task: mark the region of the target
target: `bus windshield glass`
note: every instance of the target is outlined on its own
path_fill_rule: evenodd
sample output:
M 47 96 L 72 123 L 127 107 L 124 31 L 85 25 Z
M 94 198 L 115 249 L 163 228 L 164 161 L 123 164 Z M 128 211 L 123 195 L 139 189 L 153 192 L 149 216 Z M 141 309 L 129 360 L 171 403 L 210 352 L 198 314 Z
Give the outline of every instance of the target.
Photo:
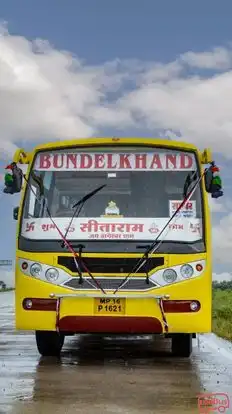
M 195 153 L 178 150 L 153 148 L 102 148 L 98 147 L 85 149 L 69 149 L 53 151 L 42 151 L 36 155 L 31 171 L 43 182 L 44 194 L 51 215 L 61 231 L 65 234 L 74 211 L 73 207 L 81 198 L 101 185 L 106 185 L 84 204 L 78 217 L 74 219 L 66 237 L 70 240 L 133 241 L 150 241 L 154 240 L 181 203 L 183 199 L 184 186 L 188 174 L 196 171 L 196 177 L 199 178 L 199 169 Z M 46 209 L 40 201 L 40 188 L 34 177 L 30 174 L 24 202 L 21 234 L 25 239 L 42 240 L 61 240 L 60 234 L 50 220 Z M 192 243 L 202 240 L 202 231 L 203 227 L 201 185 L 199 185 L 191 198 L 170 224 L 162 237 L 166 240 L 183 243 Z

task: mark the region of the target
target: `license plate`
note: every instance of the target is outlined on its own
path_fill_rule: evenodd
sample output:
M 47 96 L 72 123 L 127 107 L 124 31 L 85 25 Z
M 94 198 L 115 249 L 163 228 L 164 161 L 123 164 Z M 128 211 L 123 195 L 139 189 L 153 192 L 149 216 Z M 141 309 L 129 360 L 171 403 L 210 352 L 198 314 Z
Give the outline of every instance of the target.
M 94 301 L 94 313 L 98 315 L 121 315 L 125 314 L 125 299 L 117 298 L 95 298 Z

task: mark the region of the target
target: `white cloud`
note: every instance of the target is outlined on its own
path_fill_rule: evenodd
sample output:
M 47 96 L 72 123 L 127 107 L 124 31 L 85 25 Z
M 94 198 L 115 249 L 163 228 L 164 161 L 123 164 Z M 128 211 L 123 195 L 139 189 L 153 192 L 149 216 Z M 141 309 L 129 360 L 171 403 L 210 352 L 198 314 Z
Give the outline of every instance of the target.
M 204 69 L 223 70 L 228 69 L 232 67 L 232 51 L 228 49 L 220 47 L 216 47 L 210 52 L 202 52 L 200 53 L 188 52 L 180 56 L 180 60 L 185 63 L 192 67 L 200 68 Z
M 48 42 L 40 40 L 30 41 L 23 37 L 10 35 L 4 25 L 0 33 L 0 153 L 2 157 L 12 153 L 20 140 L 36 142 L 77 137 L 86 137 L 104 132 L 104 127 L 111 127 L 117 130 L 124 130 L 124 136 L 129 134 L 129 128 L 138 126 L 144 129 L 144 136 L 150 130 L 159 129 L 163 135 L 171 134 L 174 138 L 192 142 L 202 147 L 211 146 L 213 151 L 222 153 L 230 159 L 232 152 L 231 90 L 232 86 L 232 51 L 228 48 L 218 47 L 212 50 L 199 53 L 187 52 L 179 56 L 172 62 L 165 63 L 159 62 L 121 61 L 117 59 L 99 66 L 89 66 L 79 58 L 66 51 L 54 49 Z M 191 67 L 195 71 L 199 69 L 212 69 L 222 71 L 213 76 L 206 73 L 202 76 L 188 74 Z
M 108 77 L 108 85 L 104 80 L 104 73 L 103 68 L 93 68 L 86 66 L 77 58 L 73 58 L 71 54 L 53 49 L 48 43 L 40 41 L 30 42 L 26 38 L 9 35 L 4 28 L 0 36 L 0 126 L 1 130 L 0 147 L 1 155 L 12 153 L 18 140 L 33 141 L 60 139 L 90 136 L 94 130 L 89 121 L 85 119 L 87 108 L 98 105 L 104 97 L 102 90 L 110 90 L 110 82 L 114 88 L 117 81 L 113 75 Z M 108 65 L 106 70 L 110 70 Z
M 104 127 L 113 127 L 117 136 L 117 130 L 124 130 L 124 136 L 130 135 L 130 127 L 144 128 L 144 137 L 151 131 L 159 129 L 162 137 L 191 142 L 202 148 L 210 146 L 214 152 L 223 154 L 228 159 L 232 158 L 232 120 L 231 116 L 232 100 L 232 52 L 229 48 L 219 47 L 199 53 L 187 52 L 179 56 L 172 62 L 164 63 L 160 62 L 122 61 L 118 59 L 98 66 L 89 66 L 79 58 L 66 51 L 57 50 L 47 42 L 39 39 L 31 42 L 25 38 L 9 34 L 6 26 L 1 26 L 0 35 L 0 158 L 9 158 L 17 147 L 18 142 L 22 140 L 26 143 L 85 137 L 104 132 Z M 227 265 L 232 262 L 232 212 L 213 225 L 213 255 L 215 263 Z M 214 217 L 214 213 L 228 213 L 232 207 L 232 203 L 226 197 L 218 200 L 209 199 L 209 205 Z M 10 198 L 12 206 L 17 205 L 16 198 Z M 230 277 L 229 273 L 224 273 L 216 277 Z M 208 69 L 217 71 L 214 75 L 208 73 Z M 5 276 L 10 280 L 9 271 Z
M 231 254 L 232 250 L 232 212 L 220 219 L 218 223 L 213 227 L 212 235 L 213 243 L 213 256 L 215 263 L 226 265 L 231 264 L 232 258 Z
M 160 62 L 122 61 L 118 59 L 98 66 L 89 66 L 79 58 L 66 51 L 57 50 L 47 42 L 40 40 L 30 41 L 25 38 L 9 34 L 6 26 L 2 26 L 0 33 L 0 158 L 7 158 L 16 148 L 19 141 L 24 140 L 25 143 L 77 137 L 87 137 L 104 131 L 104 127 L 112 127 L 116 136 L 117 130 L 124 130 L 124 136 L 128 135 L 131 127 L 144 128 L 144 136 L 153 129 L 160 130 L 160 136 L 167 136 L 172 139 L 185 140 L 196 144 L 201 148 L 210 146 L 214 152 L 221 153 L 227 158 L 232 158 L 232 122 L 231 118 L 232 96 L 232 52 L 229 48 L 219 47 L 199 53 L 187 52 L 179 56 L 172 62 L 164 63 Z M 229 231 L 232 225 L 232 218 L 229 214 L 213 229 L 214 253 L 218 261 L 224 263 L 230 263 L 232 240 Z M 212 213 L 224 213 L 231 210 L 231 204 L 223 199 L 209 200 Z M 218 72 L 212 76 L 204 69 L 211 69 Z M 194 69 L 194 75 L 190 75 L 189 69 Z
M 217 199 L 213 199 L 210 194 L 209 198 L 208 196 L 209 207 L 211 212 L 214 213 L 224 213 L 228 211 L 225 202 L 222 203 L 222 202 Z
M 144 83 L 149 84 L 152 82 L 160 81 L 164 82 L 170 79 L 175 78 L 179 76 L 183 70 L 183 67 L 180 62 L 176 61 L 164 65 L 164 64 L 159 63 L 154 63 L 149 67 L 141 74 L 139 78 L 140 82 L 146 82 Z
M 137 117 L 148 129 L 161 128 L 181 131 L 182 139 L 194 143 L 200 147 L 210 146 L 215 152 L 222 153 L 230 159 L 232 152 L 232 138 L 231 103 L 232 72 L 228 72 L 208 79 L 202 79 L 198 77 L 171 79 L 166 82 L 155 82 L 148 84 L 144 84 L 121 99 L 118 104 L 120 109 L 130 110 L 134 117 L 135 123 Z
M 213 281 L 221 282 L 224 281 L 231 281 L 232 279 L 232 273 L 224 272 L 225 273 L 216 274 L 218 273 L 213 273 L 212 277 Z

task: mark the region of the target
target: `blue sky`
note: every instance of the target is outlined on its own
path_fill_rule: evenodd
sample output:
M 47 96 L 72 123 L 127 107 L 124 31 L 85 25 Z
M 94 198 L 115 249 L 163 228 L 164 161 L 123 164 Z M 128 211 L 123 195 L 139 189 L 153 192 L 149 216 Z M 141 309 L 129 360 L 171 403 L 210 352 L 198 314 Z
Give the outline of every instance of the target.
M 215 238 L 221 237 L 222 227 L 227 229 L 230 222 L 231 191 L 230 184 L 230 141 L 231 137 L 230 116 L 230 95 L 223 92 L 230 89 L 232 27 L 231 23 L 232 1 L 203 1 L 187 2 L 183 0 L 161 2 L 153 0 L 131 0 L 114 2 L 105 0 L 71 0 L 67 2 L 59 0 L 20 1 L 17 8 L 15 0 L 1 0 L 0 17 L 8 29 L 8 37 L 4 40 L 8 54 L 3 56 L 4 50 L 0 51 L 0 78 L 3 72 L 5 82 L 3 92 L 12 88 L 12 76 L 19 76 L 18 67 L 36 63 L 33 69 L 35 73 L 32 82 L 38 77 L 38 83 L 51 82 L 51 71 L 56 78 L 52 90 L 57 107 L 53 118 L 64 116 L 71 135 L 76 128 L 83 135 L 114 135 L 116 126 L 114 120 L 115 113 L 121 128 L 118 134 L 125 135 L 153 136 L 155 131 L 165 130 L 180 131 L 183 139 L 198 144 L 212 145 L 216 158 L 224 167 L 222 174 L 226 184 L 226 198 L 219 202 L 213 215 L 213 221 L 215 228 Z M 25 99 L 21 95 L 14 95 L 14 102 L 4 100 L 3 112 L 0 105 L 0 117 L 10 119 L 1 127 L 4 138 L 2 142 L 2 153 L 14 149 L 8 145 L 19 145 L 20 140 L 28 149 L 38 141 L 51 139 L 58 136 L 63 124 L 55 129 L 43 117 L 43 104 L 37 120 L 32 126 L 34 114 L 28 109 L 29 121 L 22 122 L 26 113 L 25 100 L 29 101 L 28 89 Z M 15 224 L 12 219 L 11 209 L 17 202 L 17 196 L 7 197 L 0 195 L 1 229 L 5 237 L 1 247 L 0 258 L 14 258 L 15 240 L 14 236 Z M 31 50 L 25 50 L 25 45 L 13 43 L 18 36 L 30 42 L 37 38 L 48 40 L 52 49 L 47 54 L 46 60 L 37 61 Z M 67 51 L 74 55 L 81 68 L 76 78 L 71 82 L 68 70 L 63 62 L 63 51 Z M 198 94 L 189 111 L 199 107 L 200 114 L 205 113 L 200 126 L 198 114 L 193 119 L 185 113 L 184 96 L 191 97 L 195 94 L 195 81 Z M 152 106 L 156 105 L 158 99 L 147 95 L 142 82 L 148 83 L 151 91 L 159 84 L 154 96 L 163 99 L 163 113 L 158 115 L 153 122 Z M 175 106 L 168 96 L 167 84 L 174 90 L 177 106 L 183 105 L 182 113 L 176 112 Z M 68 107 L 64 108 L 63 91 L 56 92 L 62 83 L 69 86 Z M 140 106 L 145 124 L 141 124 L 132 118 Z M 211 114 L 226 103 L 227 106 L 216 122 Z M 217 260 L 215 272 L 227 271 L 228 265 Z M 77 81 L 86 85 L 85 91 L 76 88 Z M 77 110 L 74 106 L 76 101 L 85 103 Z M 221 218 L 229 219 L 220 228 L 219 222 Z M 110 78 L 110 87 L 104 89 L 100 84 L 106 84 Z M 6 73 L 6 65 L 10 66 L 9 78 L 5 77 Z M 84 105 L 89 105 L 88 117 L 83 109 Z M 107 61 L 111 63 L 110 76 L 106 67 Z M 219 93 L 209 97 L 218 86 Z M 0 163 L 0 173 L 5 162 L 3 159 Z M 35 93 L 34 105 L 40 99 Z M 97 86 L 95 85 L 94 70 L 97 74 Z M 99 92 L 104 94 L 102 108 L 102 98 L 98 97 Z M 80 115 L 81 122 L 77 123 L 75 117 Z M 12 99 L 12 89 L 6 98 Z M 208 79 L 211 88 L 207 91 Z M 32 96 L 33 87 L 30 91 L 30 100 Z M 135 94 L 129 94 L 130 88 Z M 228 239 L 226 249 L 230 247 Z M 27 68 L 22 68 L 23 75 Z M 167 77 L 162 79 L 167 70 Z M 165 94 L 157 95 L 162 90 Z M 5 155 L 0 158 L 8 159 Z M 88 92 L 90 84 L 92 89 Z M 22 48 L 22 54 L 18 55 Z
M 16 0 L 2 0 L 0 10 L 1 18 L 9 23 L 9 28 L 12 34 L 20 34 L 30 39 L 41 37 L 50 41 L 56 48 L 70 50 L 90 63 L 100 63 L 118 57 L 124 59 L 134 58 L 148 60 L 159 60 L 166 62 L 173 60 L 176 56 L 189 50 L 199 52 L 217 45 L 224 45 L 231 41 L 231 17 L 232 5 L 230 0 L 226 0 L 222 2 L 211 0 L 188 2 L 184 0 L 168 1 L 147 0 L 143 2 L 136 0 L 129 0 L 116 2 L 105 0 L 70 0 L 66 2 L 62 0 L 48 0 L 32 1 L 20 0 L 20 7 L 16 7 Z

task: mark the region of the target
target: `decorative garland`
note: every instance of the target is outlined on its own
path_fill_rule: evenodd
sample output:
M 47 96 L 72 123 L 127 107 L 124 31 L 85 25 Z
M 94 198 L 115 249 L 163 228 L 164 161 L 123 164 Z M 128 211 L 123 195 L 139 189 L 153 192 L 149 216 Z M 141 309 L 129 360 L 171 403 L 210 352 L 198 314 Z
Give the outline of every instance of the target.
M 212 198 L 218 198 L 222 196 L 223 196 L 222 185 L 222 181 L 220 175 L 220 169 L 213 163 L 211 168 L 212 174 L 211 193 Z
M 4 179 L 5 183 L 5 187 L 3 191 L 4 193 L 11 194 L 17 193 L 21 191 L 23 177 L 23 173 L 21 169 L 19 168 L 15 162 L 12 162 L 12 163 L 6 166 L 5 168 L 6 170 L 10 170 L 12 173 L 7 172 L 5 175 Z

